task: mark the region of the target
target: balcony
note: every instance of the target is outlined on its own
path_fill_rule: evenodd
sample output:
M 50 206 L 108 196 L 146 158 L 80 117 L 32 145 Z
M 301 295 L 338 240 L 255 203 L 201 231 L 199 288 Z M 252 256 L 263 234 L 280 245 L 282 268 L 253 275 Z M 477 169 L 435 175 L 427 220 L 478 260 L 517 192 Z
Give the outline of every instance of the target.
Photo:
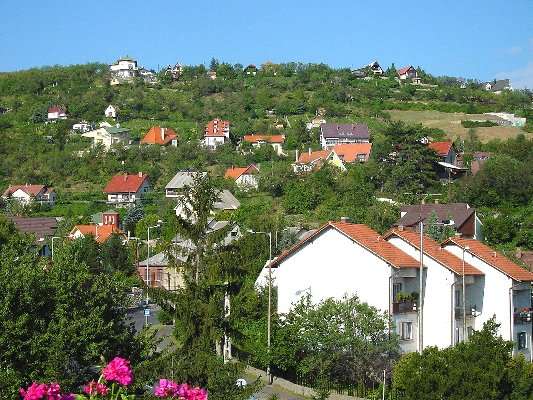
M 513 314 L 514 323 L 516 324 L 531 323 L 531 322 L 533 318 L 533 309 L 531 308 L 526 307 L 521 309 Z
M 401 301 L 393 302 L 393 308 L 392 306 L 393 312 L 393 314 L 403 314 L 408 313 L 417 312 L 417 305 L 415 301 L 411 300 L 403 300 L 405 301 Z
M 466 316 L 469 317 L 475 317 L 480 316 L 481 312 L 477 310 L 477 306 L 475 305 L 467 305 L 465 309 Z M 459 319 L 463 317 L 463 307 L 461 306 L 456 306 L 455 309 L 455 319 Z

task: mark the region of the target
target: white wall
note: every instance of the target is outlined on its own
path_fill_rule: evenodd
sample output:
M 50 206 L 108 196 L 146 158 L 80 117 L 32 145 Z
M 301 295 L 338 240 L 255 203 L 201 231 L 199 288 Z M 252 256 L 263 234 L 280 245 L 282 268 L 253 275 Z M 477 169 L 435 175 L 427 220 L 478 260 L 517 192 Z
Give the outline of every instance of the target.
M 252 188 L 257 189 L 258 185 L 257 176 L 254 174 L 242 174 L 236 181 L 236 183 L 239 187 L 244 188 Z
M 340 299 L 346 294 L 350 295 L 357 294 L 362 302 L 366 302 L 383 311 L 389 311 L 389 285 L 390 267 L 383 261 L 342 234 L 332 228 L 329 228 L 312 241 L 308 243 L 297 252 L 283 261 L 277 269 L 276 275 L 278 290 L 278 313 L 285 313 L 290 310 L 291 305 L 310 292 L 313 303 L 317 303 L 329 297 Z M 298 290 L 303 293 L 297 295 Z
M 424 254 L 424 265 L 427 269 L 424 277 L 423 290 L 424 288 L 423 305 L 423 343 L 424 347 L 433 346 L 444 348 L 452 345 L 452 328 L 453 318 L 452 311 L 452 285 L 455 279 L 455 274 L 451 271 L 433 259 Z M 395 246 L 417 260 L 420 260 L 420 251 L 409 243 L 398 237 L 391 237 L 388 241 Z M 416 290 L 420 294 L 419 285 L 419 271 L 417 271 L 416 286 Z

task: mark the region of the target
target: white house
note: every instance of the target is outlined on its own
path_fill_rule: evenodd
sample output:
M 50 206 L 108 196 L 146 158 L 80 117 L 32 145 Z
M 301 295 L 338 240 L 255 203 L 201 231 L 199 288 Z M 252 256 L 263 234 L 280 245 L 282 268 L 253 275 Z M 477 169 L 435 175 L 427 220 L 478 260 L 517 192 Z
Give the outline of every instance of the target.
M 483 302 L 483 286 L 484 274 L 480 270 L 465 262 L 463 267 L 462 259 L 442 249 L 441 245 L 425 235 L 423 241 L 423 262 L 425 269 L 425 274 L 423 278 L 423 313 L 422 348 L 430 346 L 445 348 L 453 345 L 463 340 L 463 332 L 469 335 L 473 329 L 479 328 L 476 324 L 476 317 L 480 313 Z M 420 269 L 418 269 L 415 276 L 406 277 L 395 273 L 392 279 L 393 295 L 393 315 L 402 314 L 412 320 L 412 325 L 418 333 L 420 306 Z M 415 259 L 420 263 L 420 237 L 418 233 L 401 229 L 396 229 L 384 235 L 387 241 L 402 251 Z M 418 343 L 401 343 L 403 351 L 417 351 Z M 465 285 L 465 306 L 463 310 L 462 296 L 463 276 Z M 463 314 L 467 316 L 465 321 Z
M 420 265 L 415 259 L 394 246 L 370 228 L 364 225 L 341 222 L 329 222 L 307 238 L 299 242 L 274 260 L 272 266 L 277 269 L 275 273 L 278 292 L 278 313 L 286 313 L 304 296 L 309 295 L 314 304 L 329 298 L 341 299 L 346 295 L 357 295 L 361 301 L 369 304 L 384 312 L 392 313 L 393 289 L 391 283 L 394 277 L 415 278 Z M 416 341 L 416 335 L 411 314 L 393 314 L 397 328 L 402 330 L 401 335 L 406 346 Z
M 47 113 L 47 117 L 48 121 L 55 121 L 59 119 L 67 119 L 67 113 L 65 108 L 60 106 L 55 105 L 48 108 Z
M 22 204 L 28 204 L 32 202 L 36 202 L 42 204 L 54 205 L 56 200 L 56 194 L 53 188 L 43 185 L 38 185 L 27 184 L 23 185 L 17 185 L 9 186 L 4 192 L 2 196 L 3 199 L 8 200 L 12 199 L 21 203 Z
M 456 237 L 449 239 L 443 243 L 443 249 L 461 258 L 464 252 L 465 261 L 474 266 L 485 274 L 481 287 L 484 293 L 483 302 L 479 310 L 480 314 L 475 320 L 475 329 L 479 329 L 485 322 L 494 316 L 500 325 L 499 333 L 506 340 L 512 340 L 514 344 L 513 354 L 522 353 L 529 360 L 533 360 L 532 331 L 533 327 L 532 320 L 532 308 L 531 285 L 533 281 L 533 274 L 509 260 L 504 256 L 477 240 L 460 238 Z
M 73 123 L 72 130 L 75 131 L 83 133 L 89 132 L 92 128 L 92 125 L 88 123 L 89 122 L 83 120 L 78 123 L 74 124 Z
M 205 146 L 211 149 L 215 149 L 219 146 L 229 141 L 230 127 L 230 123 L 231 122 L 219 119 L 215 119 L 207 123 L 204 133 L 204 138 L 203 142 Z
M 420 83 L 420 79 L 416 70 L 412 65 L 411 65 L 404 67 L 397 70 L 397 73 L 398 77 L 401 81 L 405 81 L 409 80 L 413 82 L 414 83 Z
M 243 136 L 243 141 L 252 145 L 252 147 L 257 148 L 267 144 L 271 145 L 278 156 L 283 155 L 283 146 L 285 139 L 285 135 L 273 135 L 253 134 L 249 134 Z
M 246 167 L 234 167 L 228 168 L 225 173 L 225 178 L 234 180 L 239 187 L 243 189 L 258 189 L 258 177 L 259 169 L 253 164 Z
M 148 176 L 140 172 L 134 175 L 120 174 L 113 176 L 104 189 L 104 192 L 107 196 L 107 202 L 114 204 L 125 204 L 139 202 L 147 191 L 148 192 L 150 188 Z
M 110 104 L 106 109 L 105 112 L 105 117 L 110 118 L 116 119 L 117 115 L 117 110 L 114 106 Z
M 121 58 L 114 64 L 110 65 L 110 70 L 112 77 L 111 84 L 118 84 L 125 81 L 132 81 L 135 77 L 139 75 L 139 71 L 138 66 L 136 61 L 130 58 Z
M 114 145 L 128 145 L 130 142 L 129 130 L 125 128 L 116 127 L 108 126 L 101 126 L 101 127 L 85 133 L 81 136 L 87 138 L 92 139 L 94 148 L 101 145 L 106 149 L 104 150 L 109 150 Z

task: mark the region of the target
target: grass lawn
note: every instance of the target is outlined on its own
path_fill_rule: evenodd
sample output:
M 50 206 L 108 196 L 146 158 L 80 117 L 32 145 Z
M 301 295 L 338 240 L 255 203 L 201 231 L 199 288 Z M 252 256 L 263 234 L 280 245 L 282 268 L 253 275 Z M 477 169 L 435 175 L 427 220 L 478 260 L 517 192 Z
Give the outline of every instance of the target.
M 447 113 L 436 111 L 395 110 L 387 110 L 393 120 L 399 120 L 414 123 L 420 123 L 426 127 L 443 129 L 451 140 L 459 137 L 466 138 L 468 133 L 469 128 L 464 128 L 461 124 L 461 120 L 491 120 L 496 118 L 492 116 L 481 114 Z M 504 140 L 511 137 L 514 137 L 521 133 L 528 134 L 520 128 L 514 127 L 508 127 L 496 126 L 494 127 L 484 127 L 474 128 L 481 142 L 487 142 L 493 139 L 499 139 Z

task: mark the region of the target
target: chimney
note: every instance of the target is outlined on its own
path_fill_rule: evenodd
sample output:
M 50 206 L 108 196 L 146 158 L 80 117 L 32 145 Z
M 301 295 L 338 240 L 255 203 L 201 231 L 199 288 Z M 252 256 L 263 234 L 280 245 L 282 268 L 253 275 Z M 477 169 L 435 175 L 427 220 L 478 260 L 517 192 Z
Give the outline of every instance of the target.
M 105 225 L 112 225 L 116 227 L 118 230 L 119 226 L 119 213 L 112 211 L 108 212 L 106 212 L 102 214 L 102 224 Z
M 350 218 L 345 216 L 344 216 L 340 218 L 341 222 L 348 223 L 350 222 Z
M 309 146 L 308 151 L 309 157 L 311 154 L 311 149 Z
M 398 231 L 403 232 L 404 230 L 404 226 L 403 225 L 399 225 L 398 227 Z
M 462 233 L 460 232 L 455 232 L 455 237 L 462 237 Z
M 164 140 L 165 138 L 165 128 L 160 128 L 161 135 L 161 139 Z
M 127 180 L 127 173 L 124 173 L 123 178 L 125 183 Z
M 296 149 L 295 154 L 295 160 L 297 163 L 299 158 L 298 155 L 298 149 Z
M 143 173 L 142 172 L 138 172 L 138 176 L 141 177 L 143 177 Z

